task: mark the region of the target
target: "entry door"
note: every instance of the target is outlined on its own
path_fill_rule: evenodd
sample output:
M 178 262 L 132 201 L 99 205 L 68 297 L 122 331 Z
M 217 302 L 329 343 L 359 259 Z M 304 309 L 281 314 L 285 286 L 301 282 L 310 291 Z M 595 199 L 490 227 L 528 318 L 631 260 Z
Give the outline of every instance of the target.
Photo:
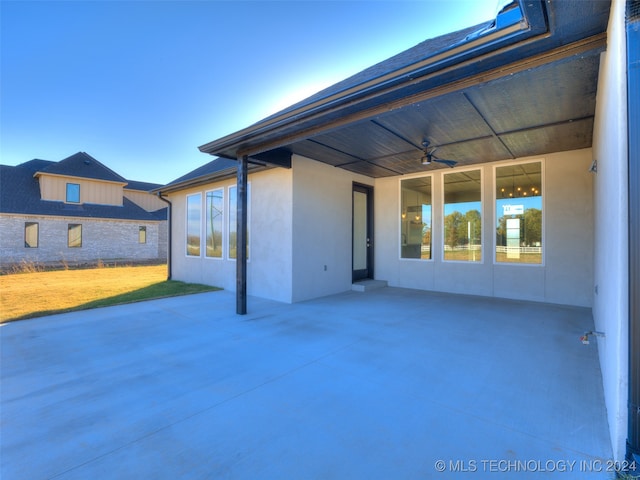
M 352 281 L 356 281 L 373 277 L 373 188 L 368 186 L 353 184 L 352 206 L 353 218 L 352 230 L 353 234 L 352 255 L 352 268 L 353 270 Z

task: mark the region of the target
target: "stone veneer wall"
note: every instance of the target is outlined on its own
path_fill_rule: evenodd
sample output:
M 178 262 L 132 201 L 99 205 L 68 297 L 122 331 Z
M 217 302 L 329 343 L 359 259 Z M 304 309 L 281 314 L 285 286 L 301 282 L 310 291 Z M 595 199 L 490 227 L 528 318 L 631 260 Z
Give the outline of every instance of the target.
M 64 217 L 60 218 L 12 215 L 1 215 L 0 220 L 0 267 L 6 267 L 25 261 L 44 264 L 89 262 L 119 260 L 141 261 L 150 260 L 166 260 L 166 222 L 154 222 Z M 37 222 L 39 226 L 39 235 L 38 248 L 25 248 L 24 243 L 25 222 Z M 68 224 L 82 224 L 82 246 L 78 248 L 68 248 L 67 243 Z M 138 243 L 139 226 L 145 226 L 147 230 L 147 242 L 143 244 Z M 163 248 L 159 247 L 163 234 L 165 238 Z M 164 234 L 159 233 L 164 228 Z

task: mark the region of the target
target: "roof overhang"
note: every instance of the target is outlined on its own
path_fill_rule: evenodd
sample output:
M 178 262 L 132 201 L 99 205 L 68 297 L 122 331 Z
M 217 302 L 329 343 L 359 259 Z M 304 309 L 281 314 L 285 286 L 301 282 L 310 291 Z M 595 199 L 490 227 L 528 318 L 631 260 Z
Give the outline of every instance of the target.
M 126 186 L 128 182 L 123 182 L 96 178 L 64 174 L 53 173 L 37 171 L 33 175 L 34 178 L 44 177 L 48 177 L 61 178 L 78 181 L 83 181 L 101 183 L 107 183 L 112 184 L 118 186 Z
M 500 28 L 481 36 L 466 35 L 447 47 L 425 53 L 424 58 L 357 83 L 331 89 L 245 129 L 201 146 L 200 151 L 226 158 L 266 155 L 283 151 L 302 155 L 372 177 L 406 174 L 439 167 L 420 165 L 424 139 L 439 147 L 439 156 L 452 158 L 464 164 L 490 161 L 588 147 L 591 143 L 600 53 L 606 49 L 606 30 L 610 1 L 551 1 L 547 3 L 540 1 L 518 1 L 522 18 L 513 17 Z
M 180 181 L 173 182 L 167 185 L 151 190 L 149 193 L 154 195 L 163 196 L 179 191 L 200 187 L 200 186 L 236 178 L 237 174 L 237 168 L 235 165 L 218 170 L 200 175 Z M 264 164 L 251 163 L 248 168 L 249 173 L 251 174 L 270 169 L 275 167 Z

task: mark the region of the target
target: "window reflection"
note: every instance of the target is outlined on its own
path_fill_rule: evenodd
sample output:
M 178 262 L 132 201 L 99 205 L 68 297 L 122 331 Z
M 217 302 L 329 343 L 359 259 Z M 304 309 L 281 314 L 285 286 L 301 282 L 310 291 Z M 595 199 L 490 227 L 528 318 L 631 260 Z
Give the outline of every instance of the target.
M 223 189 L 218 189 L 213 191 L 207 192 L 206 197 L 206 256 L 214 258 L 222 258 L 223 216 Z
M 530 163 L 500 167 L 496 167 L 496 262 L 512 263 L 542 264 L 542 169 L 541 162 Z
M 423 177 L 401 181 L 401 239 L 401 258 L 431 259 L 431 233 L 432 229 L 431 184 L 431 177 Z
M 467 171 L 444 174 L 444 260 L 453 261 L 465 261 L 480 262 L 482 258 L 482 233 L 481 170 Z
M 187 248 L 186 252 L 187 256 L 200 256 L 201 226 L 201 194 L 196 194 L 187 196 Z

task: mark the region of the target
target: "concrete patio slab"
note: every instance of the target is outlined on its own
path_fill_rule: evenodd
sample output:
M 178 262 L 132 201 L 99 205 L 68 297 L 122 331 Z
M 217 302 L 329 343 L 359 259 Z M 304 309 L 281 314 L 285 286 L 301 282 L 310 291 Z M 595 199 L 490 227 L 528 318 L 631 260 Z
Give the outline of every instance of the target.
M 369 479 L 486 478 L 502 474 L 503 478 L 613 478 L 607 463 L 611 456 L 596 342 L 583 346 L 578 337 L 594 327 L 589 309 L 389 288 L 365 292 L 352 292 L 292 305 L 250 298 L 248 316 L 235 316 L 235 295 L 221 291 L 15 322 L 1 326 L 1 479 L 174 478 L 201 479 L 365 478 Z

